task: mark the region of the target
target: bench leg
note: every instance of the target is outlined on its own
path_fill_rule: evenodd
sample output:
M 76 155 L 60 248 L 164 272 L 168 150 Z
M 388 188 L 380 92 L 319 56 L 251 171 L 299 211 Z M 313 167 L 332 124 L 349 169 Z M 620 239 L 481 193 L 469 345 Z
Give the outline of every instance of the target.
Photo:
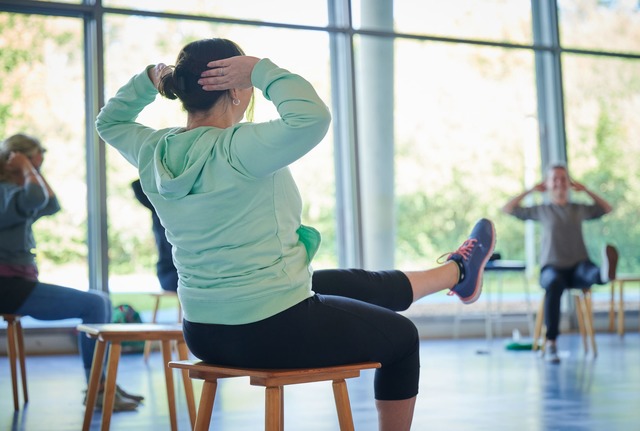
M 171 429 L 173 431 L 177 431 L 177 416 L 175 400 L 175 390 L 172 370 L 168 367 L 168 363 L 172 360 L 172 351 L 171 340 L 162 340 L 161 345 L 164 367 L 166 387 Z
M 542 331 L 544 320 L 544 296 L 540 303 L 538 311 L 536 317 L 535 326 L 533 335 L 533 339 L 532 350 L 535 351 L 540 348 L 540 340 L 542 336 Z
M 283 386 L 275 386 L 273 387 L 266 387 L 265 392 L 265 431 L 284 431 L 283 403 Z
M 22 381 L 23 395 L 25 404 L 28 403 L 28 394 L 27 385 L 26 368 L 25 353 L 23 333 L 21 324 L 20 320 L 16 320 L 15 326 L 17 343 L 17 352 L 20 363 Z
M 109 349 L 107 365 L 107 370 L 103 400 L 102 422 L 101 427 L 102 431 L 109 431 L 110 427 L 110 422 L 113 411 L 115 401 L 116 381 L 118 366 L 121 353 L 121 342 L 112 342 Z
M 196 428 L 195 427 L 196 419 L 197 414 L 196 413 L 195 400 L 192 381 L 190 379 L 188 370 L 185 369 L 181 370 L 185 393 L 189 414 L 192 429 Z M 178 356 L 180 360 L 188 360 L 188 348 L 186 344 L 183 340 L 179 340 L 177 344 Z
M 208 381 L 208 380 L 203 383 L 202 392 L 195 424 L 194 431 L 208 431 L 210 426 L 211 419 L 214 401 L 217 387 L 217 380 Z
M 597 346 L 595 338 L 594 318 L 593 311 L 592 297 L 590 291 L 587 295 L 586 293 L 584 298 L 585 320 L 585 328 L 590 338 L 591 347 L 593 352 L 593 356 L 596 357 L 598 353 L 597 350 Z
M 14 405 L 14 410 L 17 411 L 19 410 L 19 397 L 17 381 L 17 363 L 16 340 L 16 321 L 9 321 L 7 327 L 7 344 L 10 367 Z
M 586 324 L 587 317 L 583 299 L 581 296 L 577 295 L 575 297 L 576 312 L 579 329 L 580 334 L 582 338 L 585 355 L 589 351 L 589 347 L 587 339 L 588 334 Z
M 152 344 L 152 340 L 146 340 L 144 344 L 143 354 L 143 358 L 146 364 L 147 361 L 148 363 L 148 359 L 151 351 Z M 155 302 L 151 323 L 156 323 L 157 319 L 157 315 L 159 310 L 160 302 L 160 296 L 157 296 Z
M 336 407 L 339 421 L 340 431 L 354 431 L 354 427 L 353 420 L 349 398 L 346 382 L 342 379 L 333 381 L 333 389 Z
M 85 411 L 82 430 L 85 431 L 89 431 L 94 410 L 102 372 L 105 353 L 105 342 L 97 341 L 95 346 L 91 372 L 86 396 Z

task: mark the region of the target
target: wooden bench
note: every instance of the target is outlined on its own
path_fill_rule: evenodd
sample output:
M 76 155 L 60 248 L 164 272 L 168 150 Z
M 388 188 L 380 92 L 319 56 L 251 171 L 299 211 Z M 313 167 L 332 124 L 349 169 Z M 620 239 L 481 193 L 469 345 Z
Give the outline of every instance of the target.
M 202 392 L 195 423 L 194 431 L 208 431 L 210 424 L 218 379 L 234 377 L 249 377 L 251 385 L 265 387 L 265 431 L 284 431 L 284 386 L 289 385 L 325 381 L 332 381 L 334 395 L 338 416 L 341 431 L 353 431 L 354 427 L 347 387 L 345 379 L 359 377 L 362 370 L 379 368 L 381 364 L 374 362 L 370 362 L 320 368 L 282 369 L 259 369 L 228 367 L 205 363 L 200 361 L 169 361 L 169 367 L 188 371 L 189 378 L 204 380 Z
M 171 431 L 177 431 L 177 416 L 176 411 L 174 385 L 172 372 L 167 365 L 172 359 L 172 342 L 177 342 L 178 358 L 184 360 L 188 359 L 188 349 L 183 337 L 182 324 L 128 324 L 112 323 L 110 324 L 82 324 L 77 326 L 77 330 L 84 333 L 88 336 L 97 339 L 87 394 L 83 431 L 89 431 L 94 410 L 102 373 L 104 358 L 108 345 L 109 351 L 105 384 L 101 427 L 102 431 L 108 431 L 115 399 L 117 369 L 122 347 L 121 343 L 127 341 L 160 341 L 165 369 L 165 378 L 167 390 Z M 182 375 L 190 418 L 192 427 L 195 423 L 195 401 L 193 392 L 192 383 L 185 370 Z

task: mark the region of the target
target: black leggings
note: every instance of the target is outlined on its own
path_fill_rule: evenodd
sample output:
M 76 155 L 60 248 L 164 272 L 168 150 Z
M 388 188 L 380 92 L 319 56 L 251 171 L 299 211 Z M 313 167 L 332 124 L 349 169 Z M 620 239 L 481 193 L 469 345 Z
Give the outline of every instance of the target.
M 184 321 L 185 339 L 190 350 L 198 358 L 206 362 L 243 367 L 266 368 L 296 368 L 330 366 L 369 361 L 381 362 L 382 367 L 375 372 L 374 390 L 376 400 L 402 400 L 414 397 L 418 392 L 419 370 L 419 337 L 415 325 L 408 319 L 395 312 L 407 309 L 413 301 L 412 288 L 406 275 L 399 271 L 374 272 L 355 269 L 345 270 L 320 270 L 314 272 L 312 286 L 316 295 L 274 316 L 254 323 L 238 325 L 204 324 Z

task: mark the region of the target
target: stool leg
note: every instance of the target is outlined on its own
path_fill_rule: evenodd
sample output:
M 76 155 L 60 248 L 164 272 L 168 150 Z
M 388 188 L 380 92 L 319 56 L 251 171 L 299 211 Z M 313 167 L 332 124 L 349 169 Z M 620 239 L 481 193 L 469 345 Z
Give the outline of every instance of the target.
M 182 372 L 182 376 L 190 420 L 192 429 L 194 429 L 196 421 L 196 416 L 195 399 L 193 389 L 193 385 L 191 380 L 189 376 L 188 370 L 184 369 L 180 372 Z M 180 360 L 188 360 L 188 349 L 186 343 L 182 340 L 177 342 L 178 356 Z
M 585 354 L 588 353 L 589 349 L 587 338 L 587 330 L 585 324 L 585 316 L 586 312 L 584 302 L 581 296 L 577 295 L 575 297 L 576 312 L 580 334 L 582 338 Z
M 23 395 L 25 404 L 28 403 L 28 391 L 27 386 L 26 365 L 24 343 L 23 333 L 21 324 L 20 320 L 17 320 L 15 330 L 16 328 L 17 352 L 20 363 L 22 381 Z
M 275 386 L 273 387 L 266 387 L 265 392 L 265 431 L 281 431 L 284 429 L 283 406 L 283 386 Z
M 620 280 L 618 284 L 619 288 L 619 299 L 618 322 L 618 333 L 620 336 L 624 336 L 625 330 L 625 323 L 624 292 L 624 282 Z
M 167 396 L 171 428 L 172 431 L 177 431 L 177 417 L 175 401 L 175 390 L 172 370 L 168 367 L 168 363 L 172 360 L 172 351 L 171 340 L 162 340 L 161 345 L 164 367 Z
M 340 431 L 354 431 L 354 427 L 351 409 L 347 387 L 345 380 L 334 380 L 332 384 L 338 417 L 339 421 Z
M 595 332 L 593 320 L 593 307 L 591 291 L 584 294 L 585 312 L 585 328 L 590 338 L 591 346 L 593 352 L 593 356 L 596 357 L 598 352 L 597 351 L 597 346 L 595 338 Z
M 151 340 L 146 340 L 144 345 L 143 356 L 145 363 L 149 361 L 148 360 L 150 354 L 152 342 Z M 157 321 L 157 316 L 160 304 L 161 295 L 160 297 L 160 295 L 156 296 L 156 297 L 153 314 L 152 315 L 152 322 L 150 323 L 156 323 Z
M 89 431 L 94 410 L 99 386 L 102 373 L 104 359 L 106 346 L 105 342 L 98 340 L 95 345 L 94 354 L 88 387 L 86 396 L 85 411 L 82 430 L 85 431 Z
M 119 360 L 121 353 L 121 341 L 114 342 L 111 343 L 108 356 L 107 369 L 103 401 L 102 422 L 101 427 L 102 431 L 108 431 L 110 427 L 110 422 L 115 401 L 116 381 Z
M 214 401 L 217 387 L 217 380 L 211 380 L 213 381 L 206 380 L 203 385 L 201 395 L 198 411 L 194 428 L 194 431 L 208 431 L 210 426 L 211 419 Z
M 539 341 L 542 335 L 541 335 L 544 318 L 544 298 L 540 303 L 538 311 L 536 316 L 535 327 L 533 337 L 533 341 L 532 350 L 534 351 L 538 350 L 540 345 Z
M 7 332 L 7 344 L 10 367 L 13 394 L 14 406 L 14 410 L 17 411 L 19 410 L 19 398 L 17 380 L 17 364 L 16 341 L 16 324 L 15 320 L 10 320 L 12 321 L 8 321 Z
M 525 295 L 526 310 L 529 335 L 533 337 L 535 331 L 534 327 L 535 327 L 533 316 L 530 293 L 529 290 L 529 283 L 525 272 L 523 272 L 523 283 Z M 535 342 L 535 337 L 534 340 Z
M 610 298 L 608 318 L 608 332 L 614 332 L 615 308 L 615 280 L 611 280 L 610 285 Z

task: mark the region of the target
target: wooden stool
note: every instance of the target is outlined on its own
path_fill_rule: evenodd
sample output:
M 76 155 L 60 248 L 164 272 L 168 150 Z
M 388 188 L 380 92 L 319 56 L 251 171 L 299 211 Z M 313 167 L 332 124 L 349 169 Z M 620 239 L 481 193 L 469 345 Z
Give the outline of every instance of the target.
M 258 369 L 238 368 L 214 365 L 198 361 L 177 361 L 169 363 L 169 367 L 187 370 L 190 378 L 204 380 L 194 431 L 205 431 L 209 429 L 217 385 L 217 380 L 221 378 L 249 376 L 251 385 L 265 387 L 265 431 L 284 431 L 284 407 L 283 402 L 284 386 L 288 385 L 333 380 L 333 389 L 340 427 L 340 431 L 353 431 L 354 427 L 347 387 L 345 379 L 359 377 L 361 370 L 379 368 L 382 364 L 375 362 L 369 362 L 331 367 L 317 368 L 287 369 Z
M 148 340 L 161 341 L 168 400 L 171 430 L 177 431 L 177 422 L 173 376 L 167 365 L 172 359 L 171 354 L 171 342 L 176 341 L 180 360 L 188 360 L 188 349 L 183 337 L 182 325 L 176 324 L 167 325 L 161 324 L 126 324 L 112 323 L 110 324 L 82 324 L 77 326 L 77 330 L 86 333 L 89 337 L 97 339 L 87 394 L 83 431 L 89 431 L 94 410 L 102 373 L 103 364 L 107 346 L 110 342 L 105 385 L 102 415 L 102 431 L 108 430 L 115 400 L 117 369 L 122 347 L 121 343 L 125 341 L 144 341 Z M 192 427 L 195 423 L 195 402 L 192 383 L 185 370 L 182 374 L 190 418 Z
M 23 333 L 19 315 L 5 314 L 1 314 L 2 318 L 7 322 L 7 349 L 10 366 L 13 393 L 14 407 L 15 411 L 19 411 L 19 399 L 17 377 L 17 362 L 19 359 L 22 382 L 22 390 L 25 404 L 28 403 L 28 396 L 24 344 Z
M 640 275 L 625 274 L 627 275 L 617 275 L 615 280 L 611 280 L 611 294 L 609 310 L 609 332 L 614 332 L 614 326 L 616 310 L 615 301 L 615 295 L 616 285 L 619 289 L 619 297 L 617 313 L 617 333 L 621 336 L 623 336 L 625 332 L 625 327 L 624 284 L 632 282 L 640 282 Z
M 177 319 L 177 323 L 181 323 L 182 319 L 182 314 L 181 307 L 180 303 L 178 299 L 177 292 L 173 291 L 162 291 L 160 292 L 155 292 L 151 294 L 155 298 L 154 307 L 151 323 L 157 323 L 157 317 L 160 305 L 161 299 L 166 297 L 175 298 L 178 304 Z M 152 345 L 152 341 L 146 340 L 144 345 L 144 349 L 143 353 L 144 361 L 147 362 L 150 354 Z
M 585 354 L 589 352 L 589 340 L 593 352 L 593 356 L 597 357 L 597 347 L 595 339 L 595 334 L 593 322 L 593 308 L 591 294 L 591 289 L 570 289 L 571 293 L 575 300 L 575 304 L 579 330 L 582 337 Z M 542 329 L 544 321 L 544 297 L 540 304 L 536 318 L 532 350 L 536 350 L 540 348 L 539 343 L 542 333 Z

